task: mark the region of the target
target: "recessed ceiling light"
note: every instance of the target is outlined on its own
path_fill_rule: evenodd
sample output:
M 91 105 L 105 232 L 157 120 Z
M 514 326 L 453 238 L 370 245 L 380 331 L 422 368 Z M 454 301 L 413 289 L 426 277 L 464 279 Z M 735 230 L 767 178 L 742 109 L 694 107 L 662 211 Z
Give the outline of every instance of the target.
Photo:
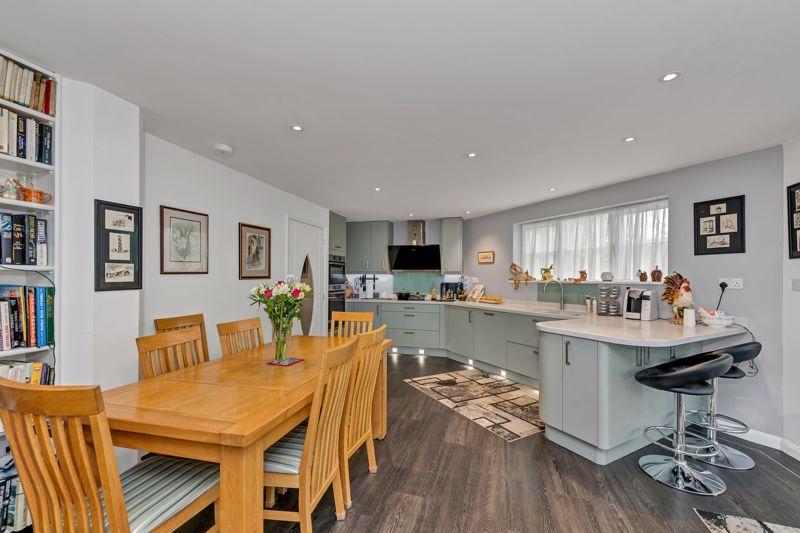
M 472 152 L 467 154 L 467 157 L 471 158 L 475 158 L 477 155 L 478 154 Z
M 375 187 L 374 189 L 375 191 L 379 191 L 382 189 L 379 187 Z
M 294 124 L 290 126 L 292 130 L 298 132 L 303 131 L 304 127 L 300 124 Z
M 466 214 L 470 214 L 471 212 L 470 211 L 466 211 Z
M 673 71 L 668 73 L 667 73 L 660 77 L 659 76 L 659 81 L 662 82 L 670 82 L 675 80 L 681 76 L 681 72 L 677 71 Z
M 234 152 L 234 147 L 230 145 L 223 143 L 215 143 L 213 146 L 213 151 L 217 156 L 224 157 L 231 157 Z
M 636 141 L 636 137 L 630 136 L 622 139 L 622 141 L 626 143 L 630 143 Z
M 415 215 L 413 213 L 408 213 L 410 214 L 407 216 L 412 217 Z
M 549 190 L 551 192 L 553 192 L 557 190 L 555 187 L 550 187 Z

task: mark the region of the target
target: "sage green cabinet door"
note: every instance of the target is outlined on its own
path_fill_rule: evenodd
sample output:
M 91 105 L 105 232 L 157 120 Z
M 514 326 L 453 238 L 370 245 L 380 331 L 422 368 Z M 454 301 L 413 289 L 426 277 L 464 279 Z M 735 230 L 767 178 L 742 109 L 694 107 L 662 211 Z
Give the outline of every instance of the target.
M 442 218 L 441 268 L 443 273 L 461 273 L 463 265 L 462 235 L 463 221 L 461 217 Z
M 504 313 L 477 310 L 472 314 L 475 318 L 474 339 L 474 358 L 503 369 L 507 368 L 506 347 L 506 326 Z
M 346 242 L 347 226 L 345 217 L 333 212 L 330 212 L 329 221 L 329 253 L 335 255 L 346 256 Z
M 472 358 L 474 354 L 474 330 L 471 316 L 473 311 L 466 309 L 447 306 L 444 310 L 445 314 L 446 330 L 446 337 L 445 346 L 447 350 L 465 357 Z
M 563 430 L 567 433 L 593 445 L 598 445 L 598 414 L 597 409 L 598 387 L 598 370 L 597 341 L 570 337 L 563 337 Z
M 507 369 L 513 372 L 536 379 L 539 379 L 539 357 L 538 348 L 533 347 L 512 342 L 506 342 L 506 349 Z
M 346 236 L 347 248 L 346 269 L 347 273 L 365 273 L 369 272 L 369 267 L 371 240 L 371 222 L 346 222 Z
M 392 244 L 393 240 L 393 226 L 391 222 L 385 221 L 373 221 L 369 223 L 371 228 L 370 243 L 369 268 L 369 272 L 382 274 L 386 273 L 390 273 L 390 268 L 388 254 L 388 246 Z
M 563 386 L 563 340 L 562 336 L 549 333 L 541 333 L 539 337 L 539 373 L 540 403 L 539 407 L 541 419 L 548 425 L 563 431 L 563 404 L 562 400 Z

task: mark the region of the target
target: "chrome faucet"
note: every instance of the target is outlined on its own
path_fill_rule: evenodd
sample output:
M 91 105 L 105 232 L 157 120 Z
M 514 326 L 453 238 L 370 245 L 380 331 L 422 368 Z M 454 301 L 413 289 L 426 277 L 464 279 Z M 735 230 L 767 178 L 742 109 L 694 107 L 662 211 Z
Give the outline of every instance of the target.
M 565 310 L 564 289 L 562 282 L 556 279 L 550 279 L 545 283 L 543 291 L 545 293 L 548 287 L 551 283 L 557 283 L 561 290 L 560 306 L 560 310 Z

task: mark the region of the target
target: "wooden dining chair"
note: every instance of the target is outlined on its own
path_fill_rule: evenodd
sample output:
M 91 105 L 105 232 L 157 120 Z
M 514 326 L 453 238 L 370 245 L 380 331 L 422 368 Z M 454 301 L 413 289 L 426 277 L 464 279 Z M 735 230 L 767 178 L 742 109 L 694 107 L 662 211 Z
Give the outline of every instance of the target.
M 203 349 L 200 327 L 195 326 L 138 338 L 136 340 L 137 347 L 139 354 L 139 362 L 142 378 L 150 378 L 165 373 L 196 365 L 208 360 Z
M 204 359 L 206 363 L 209 359 L 209 354 L 206 328 L 203 314 L 188 315 L 173 317 L 154 319 L 154 324 L 157 333 L 161 333 L 190 328 L 196 326 L 200 328 Z
M 346 509 L 352 506 L 350 487 L 349 460 L 362 445 L 366 445 L 368 464 L 370 473 L 377 473 L 377 465 L 372 428 L 372 419 L 373 399 L 382 357 L 385 355 L 384 338 L 388 326 L 384 325 L 377 330 L 358 335 L 356 351 L 353 362 L 353 367 L 343 414 L 339 450 L 340 472 Z
M 247 319 L 219 324 L 217 326 L 222 354 L 223 356 L 232 355 L 247 350 L 257 348 L 264 344 L 261 322 L 259 316 Z
M 0 379 L 0 414 L 30 510 L 35 533 L 109 532 L 113 533 L 174 531 L 211 503 L 218 507 L 219 493 L 219 468 L 216 464 L 190 460 L 153 456 L 119 475 L 101 391 L 98 386 L 45 386 L 25 384 Z
M 320 363 L 320 372 L 308 420 L 295 428 L 266 451 L 264 457 L 264 484 L 266 488 L 266 507 L 274 501 L 275 487 L 298 488 L 298 512 L 264 509 L 264 520 L 299 522 L 301 533 L 312 533 L 311 514 L 329 487 L 333 486 L 335 506 L 337 519 L 342 520 L 346 517 L 339 469 L 338 448 L 341 419 L 347 394 L 356 344 L 354 340 L 340 346 L 326 350 L 323 354 Z
M 348 312 L 334 311 L 331 316 L 329 337 L 347 338 L 373 330 L 374 313 L 370 312 Z

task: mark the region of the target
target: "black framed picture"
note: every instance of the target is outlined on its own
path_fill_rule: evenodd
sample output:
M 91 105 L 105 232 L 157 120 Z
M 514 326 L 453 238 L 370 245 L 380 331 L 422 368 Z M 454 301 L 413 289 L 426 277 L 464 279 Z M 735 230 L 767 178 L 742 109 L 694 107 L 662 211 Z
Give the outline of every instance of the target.
M 800 258 L 800 182 L 787 187 L 788 223 L 788 235 L 789 257 L 791 259 Z
M 142 289 L 141 259 L 142 255 L 142 208 L 95 199 L 95 291 Z
M 694 203 L 694 210 L 695 255 L 706 255 L 740 253 L 745 253 L 745 197 L 744 195 Z

